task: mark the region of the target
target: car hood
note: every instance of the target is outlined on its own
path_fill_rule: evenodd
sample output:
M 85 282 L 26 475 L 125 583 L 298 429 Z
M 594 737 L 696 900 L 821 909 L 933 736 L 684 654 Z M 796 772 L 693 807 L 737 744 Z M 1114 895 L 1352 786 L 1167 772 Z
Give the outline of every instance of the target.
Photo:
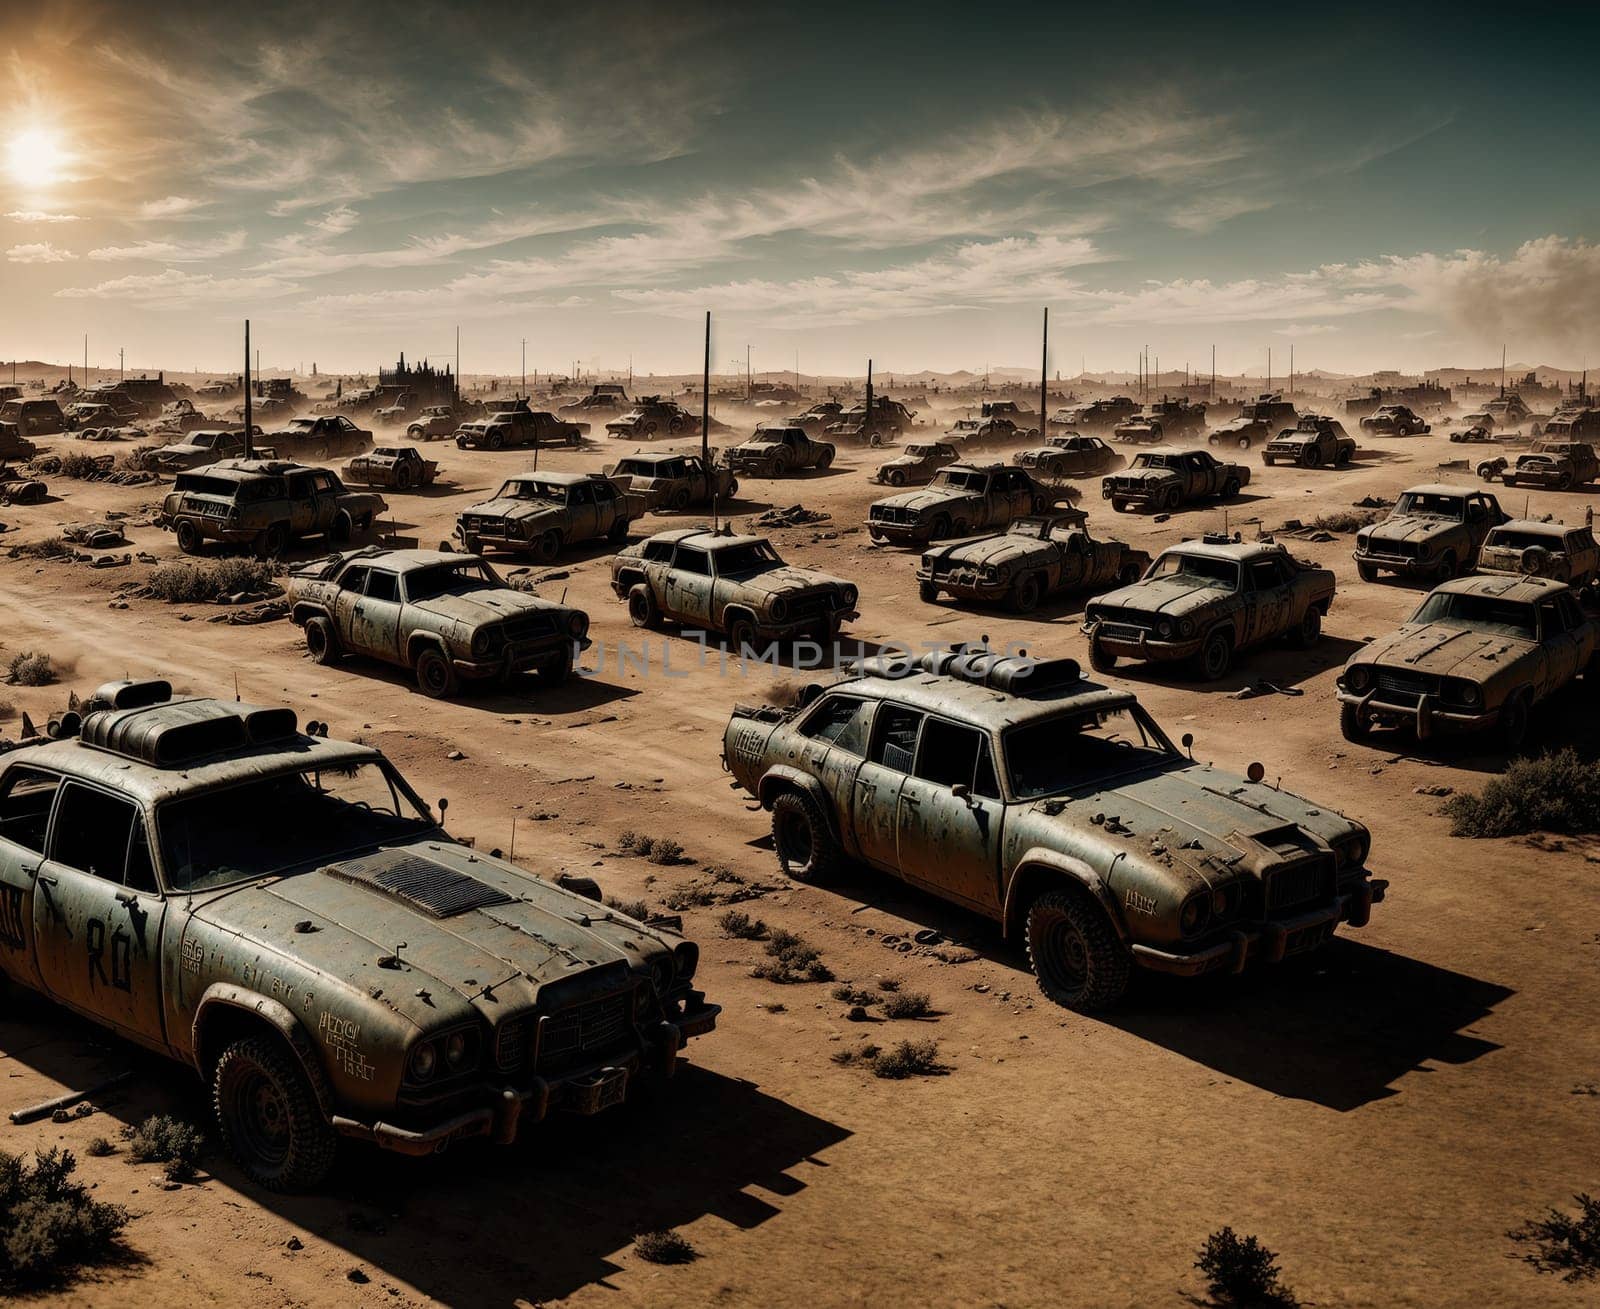
M 470 626 L 486 624 L 538 611 L 563 610 L 564 606 L 528 593 L 505 589 L 455 595 L 446 595 L 408 606 L 444 620 L 451 620 Z
M 931 487 L 890 496 L 875 502 L 875 506 L 901 508 L 918 511 L 973 497 L 975 493 L 948 488 L 935 488 Z
M 1212 587 L 1202 587 L 1165 578 L 1158 578 L 1144 581 L 1103 594 L 1093 602 L 1094 609 L 1117 608 L 1144 613 L 1157 613 L 1169 616 L 1186 616 L 1226 599 L 1230 593 Z
M 848 585 L 843 580 L 814 570 L 785 566 L 736 582 L 743 591 L 769 596 L 780 594 L 791 594 L 799 591 Z
M 1459 521 L 1419 515 L 1392 515 L 1368 529 L 1369 539 L 1383 541 L 1408 541 L 1428 538 L 1455 530 L 1464 526 Z
M 1118 479 L 1127 480 L 1157 480 L 1178 479 L 1179 475 L 1176 469 L 1157 467 L 1131 467 L 1113 475 Z
M 491 1023 L 537 1002 L 541 988 L 598 966 L 633 970 L 672 946 L 662 936 L 616 913 L 503 862 L 445 842 L 427 841 L 383 848 L 374 853 L 218 894 L 198 906 L 195 917 L 241 941 L 230 949 L 273 953 L 299 961 L 335 983 L 365 992 L 420 1027 L 435 1028 L 470 1006 Z M 436 895 L 475 905 L 457 913 L 449 903 L 442 914 L 426 905 Z M 413 901 L 382 885 L 386 882 L 417 891 Z
M 1053 547 L 1035 538 L 1010 534 L 1000 534 L 934 547 L 924 552 L 930 562 L 939 561 L 982 567 L 1010 563 L 1036 556 L 1042 557 Z
M 557 515 L 566 507 L 550 500 L 535 499 L 531 500 L 508 497 L 497 498 L 469 506 L 463 513 L 478 516 L 503 518 L 515 521 Z
M 1478 683 L 1536 649 L 1536 642 L 1503 635 L 1438 624 L 1406 624 L 1390 635 L 1371 642 L 1352 657 L 1351 663 L 1380 664 L 1434 675 L 1462 677 Z

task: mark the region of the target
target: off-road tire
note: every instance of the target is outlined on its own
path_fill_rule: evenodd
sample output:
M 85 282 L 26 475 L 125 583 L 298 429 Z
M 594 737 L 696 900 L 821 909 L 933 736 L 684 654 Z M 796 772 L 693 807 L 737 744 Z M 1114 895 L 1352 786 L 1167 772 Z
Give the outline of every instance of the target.
M 559 554 L 562 542 L 561 533 L 556 529 L 549 529 L 539 537 L 533 549 L 534 556 L 540 563 L 550 563 L 555 561 Z
M 1290 643 L 1295 649 L 1308 650 L 1317 645 L 1321 635 L 1321 612 L 1314 607 L 1309 607 L 1301 621 L 1290 635 Z
M 224 1050 L 212 1073 L 213 1110 L 226 1149 L 250 1179 L 267 1190 L 287 1192 L 310 1190 L 320 1184 L 332 1169 L 339 1138 L 324 1118 L 303 1069 L 278 1040 L 260 1035 L 237 1041 Z
M 1236 498 L 1240 494 L 1241 488 L 1240 484 L 1236 478 L 1229 478 L 1222 488 L 1222 499 L 1229 500 Z
M 1089 644 L 1089 658 L 1091 668 L 1097 672 L 1111 672 L 1116 668 L 1119 656 L 1105 649 L 1097 635 L 1091 638 Z
M 259 535 L 257 554 L 264 559 L 276 559 L 281 557 L 289 543 L 289 528 L 282 523 L 273 525 Z
M 497 431 L 493 431 L 488 434 L 485 440 L 486 447 L 492 451 L 498 451 L 502 449 L 505 443 L 503 433 Z
M 919 598 L 925 603 L 936 603 L 940 593 L 940 588 L 931 582 L 920 582 L 919 587 Z
M 1162 496 L 1161 511 L 1168 513 L 1176 512 L 1180 508 L 1182 501 L 1182 488 L 1173 486 L 1166 489 Z
M 1232 636 L 1226 631 L 1219 629 L 1208 634 L 1192 661 L 1196 675 L 1203 681 L 1216 681 L 1227 675 L 1232 666 L 1234 651 Z
M 651 629 L 659 626 L 661 619 L 659 608 L 647 583 L 639 582 L 630 587 L 627 599 L 628 613 L 633 626 L 643 629 Z
M 1038 606 L 1042 597 L 1042 588 L 1036 575 L 1028 574 L 1019 579 L 1012 588 L 1010 598 L 1010 606 L 1015 612 L 1025 614 L 1033 612 Z
M 628 519 L 620 518 L 615 519 L 607 532 L 607 540 L 610 544 L 620 546 L 626 541 L 630 524 Z
M 939 540 L 948 539 L 951 534 L 951 525 L 948 517 L 942 514 L 936 516 L 930 523 L 930 540 Z
M 747 617 L 739 617 L 731 621 L 728 626 L 728 643 L 731 650 L 738 655 L 747 647 L 755 651 L 759 642 L 759 635 L 755 622 Z
M 416 474 L 413 468 L 403 463 L 396 468 L 396 489 L 402 491 L 409 491 L 413 486 Z
M 1314 445 L 1307 445 L 1302 453 L 1301 460 L 1302 466 L 1309 469 L 1319 467 L 1322 461 L 1322 456 L 1320 448 Z
M 672 510 L 681 513 L 688 510 L 691 499 L 691 495 L 688 487 L 681 487 L 674 493 L 671 503 Z
M 835 452 L 832 446 L 824 447 L 817 457 L 816 462 L 816 468 L 820 471 L 828 469 L 831 465 L 835 456 Z
M 1440 583 L 1447 581 L 1456 576 L 1459 568 L 1453 551 L 1446 551 L 1441 557 L 1435 571 L 1436 581 Z
M 442 700 L 450 698 L 457 690 L 458 680 L 454 668 L 448 658 L 436 645 L 426 645 L 415 658 L 413 667 L 419 691 L 430 698 Z
M 1249 436 L 1240 436 L 1237 442 L 1238 448 L 1245 450 L 1251 449 L 1253 444 L 1253 439 Z
M 191 521 L 186 519 L 179 522 L 176 529 L 176 541 L 181 552 L 190 555 L 194 555 L 199 553 L 203 545 L 204 538 L 198 527 Z
M 1114 512 L 1119 513 L 1123 513 L 1127 512 L 1127 501 L 1119 497 L 1112 497 L 1111 504 Z
M 1084 894 L 1054 889 L 1038 896 L 1028 908 L 1024 932 L 1028 961 L 1042 993 L 1054 1003 L 1081 1013 L 1100 1012 L 1114 1005 L 1126 991 L 1131 965 L 1130 955 L 1118 938 L 1104 911 Z
M 1341 446 L 1336 450 L 1335 461 L 1335 467 L 1347 467 L 1351 464 L 1353 457 L 1353 450 L 1347 446 Z
M 319 616 L 308 619 L 305 628 L 305 641 L 308 653 L 313 661 L 319 665 L 330 666 L 338 663 L 342 655 L 337 636 L 329 619 Z
M 780 870 L 791 879 L 803 883 L 825 882 L 837 873 L 843 861 L 843 855 L 822 811 L 812 797 L 799 790 L 785 790 L 775 798 L 772 807 L 772 827 L 774 847 Z
M 1357 705 L 1343 702 L 1340 707 L 1340 727 L 1343 738 L 1352 743 L 1365 743 L 1370 739 L 1371 727 L 1363 723 Z
M 1503 708 L 1497 730 L 1500 743 L 1508 755 L 1516 755 L 1520 752 L 1527 739 L 1531 709 L 1531 697 L 1528 692 L 1522 691 L 1513 695 Z
M 907 482 L 907 475 L 903 470 L 895 469 L 886 474 L 885 480 L 890 485 L 896 487 L 904 487 Z
M 1380 575 L 1379 569 L 1374 565 L 1362 562 L 1357 562 L 1358 574 L 1364 582 L 1376 582 Z

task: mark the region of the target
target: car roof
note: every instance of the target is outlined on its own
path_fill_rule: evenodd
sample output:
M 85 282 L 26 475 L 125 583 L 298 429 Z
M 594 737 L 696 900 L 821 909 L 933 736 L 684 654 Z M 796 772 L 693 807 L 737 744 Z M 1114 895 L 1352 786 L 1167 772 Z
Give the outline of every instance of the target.
M 714 551 L 736 545 L 757 544 L 767 542 L 767 537 L 744 534 L 723 534 L 697 527 L 691 528 L 670 529 L 654 534 L 647 540 L 689 545 Z
M 1401 494 L 1412 495 L 1429 495 L 1468 496 L 1479 492 L 1477 487 L 1440 483 L 1432 483 L 1419 485 L 1407 488 Z
M 1488 575 L 1484 574 L 1451 579 L 1435 588 L 1435 592 L 1454 594 L 1481 595 L 1507 601 L 1533 603 L 1560 592 L 1570 592 L 1571 588 L 1565 583 L 1548 579 L 1525 576 Z
M 828 688 L 888 701 L 1002 730 L 1020 724 L 1054 716 L 1065 710 L 1117 706 L 1136 703 L 1135 695 L 1085 680 L 1070 685 L 1027 694 L 1007 692 L 951 676 L 920 672 L 905 677 L 893 678 L 877 676 L 849 678 Z
M 1222 541 L 1200 538 L 1182 542 L 1163 548 L 1161 554 L 1176 552 L 1244 562 L 1267 556 L 1277 556 L 1287 554 L 1287 549 L 1283 544 L 1271 541 Z
M 1523 519 L 1512 519 L 1491 529 L 1491 535 L 1500 533 L 1517 532 L 1548 535 L 1554 537 L 1563 537 L 1568 532 L 1581 529 L 1582 525 L 1574 526 L 1558 521 Z
M 203 476 L 221 476 L 230 480 L 242 481 L 256 476 L 283 476 L 297 472 L 324 471 L 289 461 L 257 459 L 232 459 L 218 462 L 203 470 L 196 470 Z
M 507 476 L 506 481 L 534 481 L 556 485 L 570 485 L 597 480 L 605 480 L 589 473 L 579 472 L 562 472 L 529 470 Z
M 423 549 L 388 549 L 378 546 L 372 546 L 345 553 L 342 558 L 346 563 L 358 560 L 377 566 L 391 567 L 402 573 L 436 564 L 479 560 L 478 556 L 457 551 L 446 551 Z

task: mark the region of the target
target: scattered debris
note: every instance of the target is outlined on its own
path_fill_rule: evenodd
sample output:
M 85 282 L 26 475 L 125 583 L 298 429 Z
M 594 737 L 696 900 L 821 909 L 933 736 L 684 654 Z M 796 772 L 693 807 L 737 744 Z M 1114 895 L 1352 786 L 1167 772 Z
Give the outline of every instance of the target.
M 825 512 L 809 510 L 802 504 L 796 504 L 783 508 L 775 507 L 766 511 L 750 520 L 752 526 L 764 529 L 810 525 L 831 521 L 831 514 Z

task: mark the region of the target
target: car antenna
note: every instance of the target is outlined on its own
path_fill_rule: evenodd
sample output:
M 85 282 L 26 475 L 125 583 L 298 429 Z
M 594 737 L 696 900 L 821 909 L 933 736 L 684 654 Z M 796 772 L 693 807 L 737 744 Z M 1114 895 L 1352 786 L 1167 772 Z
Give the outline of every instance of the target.
M 562 591 L 560 603 L 564 604 L 566 597 L 568 588 L 564 586 Z
M 234 671 L 235 695 L 235 699 L 236 703 L 240 702 L 240 693 L 237 670 Z
M 517 830 L 517 816 L 513 814 L 511 822 L 511 832 L 509 862 L 514 862 L 515 858 L 515 845 Z

